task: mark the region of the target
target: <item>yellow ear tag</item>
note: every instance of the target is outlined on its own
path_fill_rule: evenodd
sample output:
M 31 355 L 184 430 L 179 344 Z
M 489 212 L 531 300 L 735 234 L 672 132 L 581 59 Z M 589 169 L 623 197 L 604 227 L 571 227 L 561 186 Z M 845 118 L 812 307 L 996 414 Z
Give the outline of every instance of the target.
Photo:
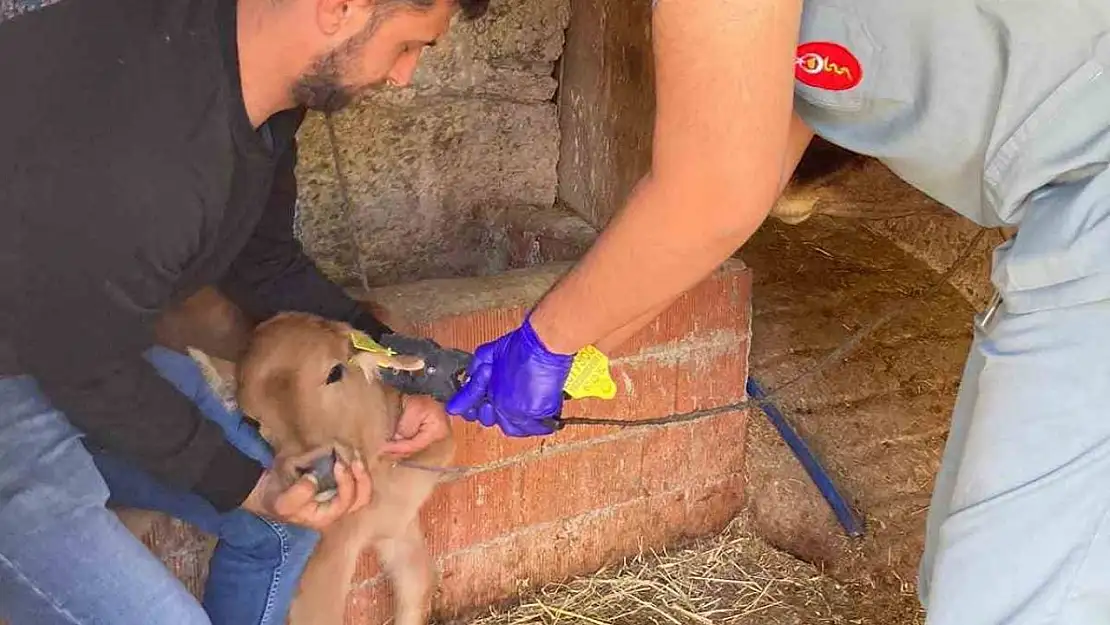
M 564 389 L 567 394 L 575 399 L 594 397 L 608 400 L 614 398 L 616 394 L 616 385 L 610 375 L 608 358 L 600 351 L 591 345 L 584 348 L 575 355 Z
M 352 345 L 357 350 L 378 354 L 383 354 L 391 356 L 396 355 L 394 351 L 379 344 L 366 334 L 361 332 L 355 331 L 350 334 Z

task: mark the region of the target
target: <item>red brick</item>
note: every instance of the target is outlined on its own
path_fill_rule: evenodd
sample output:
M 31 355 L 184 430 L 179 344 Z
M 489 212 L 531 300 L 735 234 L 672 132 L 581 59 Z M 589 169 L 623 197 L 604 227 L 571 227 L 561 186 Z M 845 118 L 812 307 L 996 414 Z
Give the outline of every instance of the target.
M 574 400 L 564 406 L 564 416 L 589 416 L 631 420 L 669 415 L 693 385 L 709 384 L 703 403 L 711 403 L 715 396 L 732 391 L 733 381 L 739 378 L 741 390 L 746 372 L 743 355 L 748 327 L 748 296 L 751 280 L 749 271 L 740 262 L 732 262 L 683 295 L 654 321 L 611 354 L 614 378 L 618 386 L 618 396 L 612 400 Z M 432 338 L 447 346 L 471 350 L 515 327 L 526 312 L 523 305 L 441 317 L 413 325 L 414 331 Z M 473 465 L 534 450 L 538 439 L 507 438 L 473 424 L 459 425 L 460 450 L 457 463 Z M 741 356 L 714 370 L 702 366 L 691 374 L 681 373 L 679 363 L 683 341 L 704 340 L 721 334 L 734 334 L 738 337 L 737 354 Z M 660 357 L 640 357 L 631 362 L 621 362 L 622 357 L 639 355 L 646 350 L 658 352 Z M 563 433 L 569 441 L 590 437 L 579 428 L 573 435 Z M 674 359 L 668 358 L 667 350 L 675 351 Z
M 748 346 L 745 334 L 738 334 L 733 337 L 722 336 L 720 342 L 702 351 L 688 354 L 678 362 L 676 367 L 677 381 L 675 412 L 682 413 L 722 406 L 743 401 L 746 397 L 747 360 Z
M 510 495 L 519 499 L 519 513 L 517 525 L 522 527 L 568 517 L 635 499 L 643 493 L 641 478 L 642 436 L 633 436 L 628 438 L 605 441 L 535 459 L 523 465 L 520 490 Z
M 457 551 L 441 559 L 441 577 L 434 603 L 437 619 L 453 618 L 484 606 L 514 597 L 521 591 L 538 588 L 544 584 L 594 572 L 603 566 L 634 556 L 642 550 L 660 549 L 681 538 L 696 537 L 719 531 L 741 510 L 743 503 L 743 482 L 741 474 L 731 476 L 689 489 L 644 497 L 561 521 L 523 529 L 507 537 Z M 383 578 L 357 588 L 351 594 L 345 620 L 346 625 L 382 625 L 392 618 L 392 592 L 388 580 Z
M 453 466 L 468 467 L 475 467 L 536 451 L 540 448 L 544 441 L 538 437 L 517 438 L 505 436 L 499 428 L 487 428 L 478 423 L 466 421 L 457 417 L 452 420 L 457 444 L 455 456 L 452 462 Z
M 541 543 L 528 534 L 514 536 L 514 542 L 523 547 L 530 544 L 534 561 L 531 570 L 526 569 L 521 577 L 528 579 L 534 588 L 550 580 L 551 572 L 563 572 L 568 576 L 594 573 L 605 565 L 636 554 L 641 547 L 640 530 L 631 528 L 641 528 L 656 522 L 648 498 L 642 497 L 578 517 L 574 522 L 554 524 L 554 528 L 542 528 L 540 532 L 548 536 Z
M 693 426 L 686 424 L 662 428 L 653 429 L 646 433 L 643 444 L 642 467 L 642 483 L 649 494 L 656 494 L 683 488 L 690 484 L 692 463 L 691 453 L 693 446 L 691 434 Z
M 648 498 L 647 519 L 629 519 L 629 532 L 635 523 L 639 523 L 638 548 L 648 552 L 653 549 L 658 551 L 674 543 L 686 535 L 688 507 L 686 490 L 656 494 Z
M 453 614 L 513 596 L 523 584 L 537 585 L 585 572 L 643 549 L 660 548 L 685 535 L 698 535 L 721 528 L 743 504 L 742 479 L 746 415 L 736 412 L 672 427 L 626 431 L 613 427 L 572 426 L 552 436 L 522 439 L 506 437 L 497 429 L 456 420 L 456 466 L 482 466 L 497 462 L 505 466 L 441 485 L 422 512 L 431 551 L 440 555 L 443 577 L 442 594 L 437 599 L 440 615 Z M 610 355 L 619 395 L 613 401 L 581 400 L 566 403 L 564 415 L 635 420 L 724 405 L 743 399 L 747 365 L 751 277 L 742 263 L 731 262 L 682 296 L 655 320 Z M 446 345 L 471 350 L 517 326 L 538 289 L 515 290 L 522 283 L 514 277 L 501 292 L 495 279 L 474 281 L 484 292 L 473 296 L 502 307 L 460 314 L 426 314 L 411 330 Z M 418 313 L 408 301 L 427 297 L 429 286 L 409 292 L 399 289 L 388 303 Z M 362 603 L 373 606 L 382 600 L 368 587 L 359 590 Z M 449 285 L 452 292 L 469 293 L 465 283 Z
M 686 521 L 684 532 L 688 537 L 696 537 L 720 532 L 742 508 L 744 501 L 744 474 L 736 473 L 719 480 L 691 488 L 687 492 L 686 500 L 687 506 Z
M 451 545 L 451 550 L 433 546 L 433 553 L 442 556 L 442 595 L 436 600 L 440 613 L 451 613 L 513 597 L 520 589 L 593 571 L 605 564 L 634 554 L 640 549 L 658 549 L 681 537 L 695 537 L 721 530 L 743 506 L 744 413 L 728 413 L 689 424 L 645 431 L 639 434 L 545 457 L 440 486 L 424 509 L 429 533 L 434 533 L 436 520 L 445 519 L 446 539 L 428 538 L 433 545 Z M 499 497 L 520 507 L 516 519 L 506 519 L 506 507 L 495 507 L 491 512 L 474 505 L 482 488 L 484 497 Z M 377 593 L 374 606 L 386 605 Z M 520 471 L 519 486 L 513 488 L 516 472 Z M 379 619 L 353 622 L 380 623 Z
M 382 574 L 382 570 L 379 563 L 376 551 L 372 548 L 367 548 L 360 556 L 356 566 L 355 572 L 352 578 L 352 584 L 358 585 L 373 579 Z
M 432 320 L 426 323 L 416 324 L 416 330 L 426 336 L 445 346 L 474 352 L 481 344 L 494 340 L 518 326 L 526 313 L 526 309 L 522 307 L 511 307 L 489 309 L 467 314 L 450 316 Z
M 615 435 L 621 432 L 621 428 L 614 426 L 602 426 L 575 424 L 569 424 L 563 429 L 544 439 L 542 446 L 545 449 L 551 449 L 559 446 L 577 443 L 599 438 Z M 564 417 L 572 416 L 564 411 Z M 602 413 L 602 416 L 609 417 L 609 415 Z
M 658 418 L 701 409 L 714 408 L 745 400 L 746 364 L 747 343 L 742 342 L 728 347 L 720 353 L 705 357 L 694 354 L 672 362 L 653 358 L 644 358 L 625 363 L 619 362 L 613 364 L 614 376 L 618 384 L 618 396 L 611 400 L 586 399 L 567 402 L 564 408 L 564 417 L 600 417 L 629 421 Z M 558 444 L 589 439 L 614 433 L 620 428 L 574 426 L 559 433 L 552 441 Z
M 751 279 L 750 271 L 739 261 L 731 261 L 681 296 L 656 319 L 610 354 L 611 358 L 639 353 L 643 348 L 682 340 L 692 332 L 705 332 L 727 327 L 748 328 L 748 322 Z M 511 330 L 519 324 L 531 303 L 434 318 L 428 321 L 413 324 L 414 331 L 422 333 L 445 345 L 470 350 Z M 496 292 L 487 292 L 490 301 L 497 301 Z M 379 307 L 389 309 L 389 303 L 382 303 Z M 487 280 L 481 288 L 490 288 Z
M 630 363 L 612 362 L 610 370 L 617 387 L 617 394 L 612 400 L 592 399 L 573 400 L 564 403 L 563 415 L 567 417 L 601 417 L 625 420 L 633 420 L 664 416 L 674 413 L 676 382 L 678 375 L 675 362 L 658 359 L 642 359 Z
M 549 524 L 485 546 L 451 555 L 443 561 L 444 576 L 436 611 L 441 618 L 453 618 L 473 608 L 490 604 L 512 597 L 522 590 L 537 588 L 548 582 L 563 580 L 573 575 L 591 573 L 614 554 L 599 554 L 598 544 L 632 543 L 631 534 L 620 531 L 631 529 L 615 522 L 613 510 L 567 523 Z M 636 501 L 625 506 L 644 511 L 644 502 Z M 612 531 L 607 542 L 599 537 L 604 527 Z M 625 545 L 626 554 L 633 550 Z
M 522 569 L 522 565 L 529 557 L 528 551 L 518 553 L 516 543 L 510 540 L 496 542 L 482 548 L 472 548 L 451 554 L 441 561 L 440 585 L 435 599 L 434 610 L 441 614 L 460 614 L 469 609 L 491 604 L 515 594 L 516 577 Z
M 456 481 L 441 484 L 424 507 L 422 514 L 428 519 L 429 533 L 429 545 L 433 554 L 440 555 L 493 539 L 511 531 L 517 526 L 521 493 L 521 465 L 515 465 L 475 474 Z
M 748 412 L 728 412 L 691 423 L 690 469 L 689 476 L 696 483 L 743 471 L 745 466 L 747 424 Z
M 456 618 L 480 607 L 512 598 L 523 588 L 536 589 L 547 583 L 562 581 L 574 576 L 590 574 L 602 567 L 636 555 L 641 551 L 658 550 L 684 536 L 697 534 L 692 528 L 710 521 L 723 527 L 722 516 L 730 518 L 739 512 L 742 499 L 722 495 L 736 491 L 717 484 L 640 498 L 622 504 L 569 519 L 525 529 L 504 540 L 500 540 L 453 554 L 443 560 L 444 579 L 435 606 L 436 617 L 442 619 Z M 690 513 L 699 514 L 704 520 L 691 522 Z M 692 506 L 689 501 L 691 493 L 699 500 Z
M 642 473 L 643 484 L 649 493 L 656 494 L 695 485 L 743 470 L 745 457 L 746 412 L 732 412 L 674 426 L 650 430 L 645 437 L 643 446 Z
M 638 354 L 647 348 L 680 342 L 693 333 L 708 333 L 718 329 L 739 328 L 746 332 L 749 325 L 751 274 L 747 268 L 731 263 L 682 295 L 654 320 L 614 350 L 608 355 L 614 359 Z
M 420 511 L 420 520 L 428 548 L 433 557 L 439 557 L 477 543 L 487 541 L 511 532 L 516 526 L 518 516 L 517 507 L 520 466 L 510 466 L 502 469 L 479 473 L 454 481 L 445 482 L 437 487 Z M 366 582 L 381 573 L 376 552 L 368 548 L 359 561 L 354 578 L 355 583 Z

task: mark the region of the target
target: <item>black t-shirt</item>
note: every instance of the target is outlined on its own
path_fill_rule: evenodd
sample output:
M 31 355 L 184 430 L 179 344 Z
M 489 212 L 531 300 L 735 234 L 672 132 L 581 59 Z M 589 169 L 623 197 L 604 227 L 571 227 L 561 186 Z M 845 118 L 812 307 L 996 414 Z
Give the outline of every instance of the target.
M 293 236 L 295 137 L 305 111 L 289 109 L 274 116 L 259 130 L 252 128 L 243 103 L 238 69 L 235 0 L 67 0 L 0 23 L 0 321 L 0 374 L 31 373 L 49 398 L 93 443 L 125 457 L 167 483 L 199 493 L 223 511 L 239 504 L 257 481 L 261 468 L 225 441 L 222 432 L 141 357 L 153 342 L 152 325 L 165 306 L 213 283 L 256 319 L 284 310 L 301 310 L 348 321 L 376 336 L 385 329 L 318 271 Z

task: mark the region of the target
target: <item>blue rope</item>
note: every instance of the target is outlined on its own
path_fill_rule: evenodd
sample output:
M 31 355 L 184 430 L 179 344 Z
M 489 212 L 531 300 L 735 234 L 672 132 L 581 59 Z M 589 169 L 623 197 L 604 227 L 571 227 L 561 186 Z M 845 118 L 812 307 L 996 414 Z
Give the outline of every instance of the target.
M 753 377 L 748 377 L 746 384 L 746 393 L 756 401 L 808 474 L 836 515 L 839 522 L 849 536 L 858 538 L 864 534 L 863 524 L 831 479 L 827 472 L 802 438 L 791 426 L 773 402 L 762 402 L 766 395 L 760 384 Z

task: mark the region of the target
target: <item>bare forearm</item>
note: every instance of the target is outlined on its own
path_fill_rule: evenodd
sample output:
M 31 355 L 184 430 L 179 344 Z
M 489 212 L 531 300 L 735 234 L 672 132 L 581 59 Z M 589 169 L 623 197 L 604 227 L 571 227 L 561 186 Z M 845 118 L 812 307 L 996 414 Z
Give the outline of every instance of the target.
M 779 184 L 779 194 L 784 190 L 812 139 L 813 131 L 795 114 L 791 120 L 788 140 L 787 155 L 784 161 Z M 605 353 L 609 353 L 629 339 L 661 314 L 675 302 L 677 296 L 643 314 L 597 341 L 596 347 Z
M 674 298 L 640 316 L 609 334 L 598 341 L 595 346 L 604 353 L 608 354 L 626 341 L 650 323 L 672 305 L 677 298 Z
M 728 257 L 755 231 L 771 206 L 771 197 L 763 199 L 757 208 L 749 210 L 737 209 L 737 215 L 726 220 L 699 219 L 677 213 L 670 207 L 681 206 L 681 197 L 668 197 L 668 191 L 646 178 L 632 196 L 625 211 L 616 217 L 581 263 L 537 307 L 532 318 L 536 330 L 554 352 L 570 353 L 639 321 L 645 324 L 681 293 L 692 287 Z

